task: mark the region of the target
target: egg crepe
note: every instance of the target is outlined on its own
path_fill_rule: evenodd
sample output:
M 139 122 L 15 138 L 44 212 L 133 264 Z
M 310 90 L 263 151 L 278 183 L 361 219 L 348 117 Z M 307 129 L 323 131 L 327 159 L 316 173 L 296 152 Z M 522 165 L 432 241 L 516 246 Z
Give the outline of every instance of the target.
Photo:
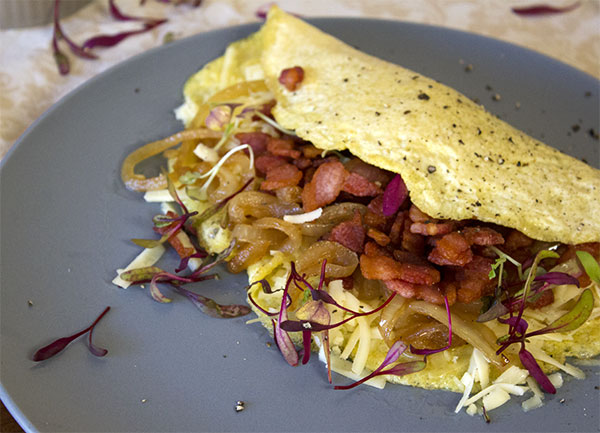
M 455 90 L 415 72 L 362 53 L 308 24 L 273 7 L 264 26 L 248 38 L 230 45 L 223 56 L 207 65 L 187 82 L 184 89 L 186 102 L 176 113 L 188 125 L 202 125 L 207 115 L 198 116 L 198 110 L 212 95 L 236 83 L 263 79 L 277 101 L 272 113 L 279 124 L 320 149 L 342 151 L 346 150 L 367 163 L 401 175 L 409 190 L 411 199 L 421 210 L 435 218 L 457 220 L 475 219 L 517 229 L 533 239 L 571 244 L 600 242 L 600 171 L 540 142 L 507 124 Z M 430 357 L 428 368 L 420 372 L 391 379 L 396 382 L 427 388 L 442 388 L 461 392 L 460 376 L 467 370 L 472 350 L 469 345 L 456 347 Z M 592 316 L 581 328 L 563 337 L 544 340 L 540 347 L 561 363 L 567 356 L 590 357 L 600 353 L 600 310 L 596 307 Z M 281 254 L 273 253 L 248 269 L 251 283 L 265 277 L 276 287 L 281 287 L 289 268 Z M 301 65 L 305 77 L 297 90 L 289 91 L 278 82 L 281 70 Z M 206 225 L 204 240 L 211 251 L 220 251 L 231 239 L 209 221 Z M 373 371 L 385 356 L 387 348 L 381 339 L 372 343 L 366 367 Z M 557 287 L 566 293 L 561 305 L 566 308 L 576 294 L 572 289 Z M 555 318 L 557 313 L 542 309 L 536 313 L 540 324 L 546 312 Z M 281 297 L 265 301 L 275 308 Z M 549 363 L 543 366 L 548 371 L 558 367 Z M 345 344 L 350 336 L 346 332 L 341 338 Z M 270 326 L 270 319 L 262 316 L 265 325 Z

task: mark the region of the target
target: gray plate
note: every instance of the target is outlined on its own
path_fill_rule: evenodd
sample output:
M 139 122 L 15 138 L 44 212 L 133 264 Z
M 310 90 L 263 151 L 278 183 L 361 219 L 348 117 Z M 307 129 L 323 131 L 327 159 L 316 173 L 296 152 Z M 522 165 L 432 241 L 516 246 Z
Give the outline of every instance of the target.
M 517 403 L 492 412 L 493 423 L 486 426 L 481 418 L 453 414 L 459 395 L 390 385 L 382 392 L 366 386 L 350 391 L 334 391 L 327 382 L 324 366 L 315 359 L 303 367 L 289 368 L 275 347 L 266 347 L 271 337 L 258 325 L 245 325 L 245 318 L 226 321 L 206 317 L 180 296 L 169 306 L 153 302 L 146 291 L 136 288 L 121 291 L 110 284 L 115 269 L 124 265 L 139 251 L 127 239 L 150 236 L 150 219 L 158 208 L 144 203 L 139 195 L 124 190 L 118 175 L 122 158 L 141 144 L 171 134 L 180 128 L 171 111 L 182 102 L 181 89 L 186 78 L 208 61 L 220 55 L 227 44 L 257 29 L 252 24 L 199 35 L 161 47 L 124 63 L 81 86 L 42 116 L 24 135 L 2 163 L 1 172 L 1 382 L 0 395 L 19 423 L 28 431 L 329 431 L 419 431 L 596 430 L 598 426 L 598 376 L 592 371 L 588 381 L 568 380 L 558 396 L 548 396 L 545 407 L 524 415 Z M 315 19 L 314 24 L 369 53 L 388 59 L 440 80 L 483 102 L 494 113 L 554 146 L 598 166 L 598 142 L 586 132 L 591 128 L 598 132 L 598 81 L 561 63 L 508 44 L 465 33 L 406 23 L 356 19 Z M 100 359 L 88 354 L 84 341 L 77 341 L 58 357 L 37 365 L 29 359 L 36 348 L 84 327 L 109 304 L 112 308 L 94 332 L 96 344 L 109 348 L 109 355 Z M 217 283 L 204 283 L 196 289 L 223 302 L 243 301 L 244 277 L 226 275 Z M 236 400 L 246 401 L 246 411 L 234 413 Z M 335 382 L 345 383 L 349 380 L 335 375 Z M 491 100 L 494 93 L 501 94 L 501 101 Z M 464 72 L 467 64 L 473 64 L 472 72 Z

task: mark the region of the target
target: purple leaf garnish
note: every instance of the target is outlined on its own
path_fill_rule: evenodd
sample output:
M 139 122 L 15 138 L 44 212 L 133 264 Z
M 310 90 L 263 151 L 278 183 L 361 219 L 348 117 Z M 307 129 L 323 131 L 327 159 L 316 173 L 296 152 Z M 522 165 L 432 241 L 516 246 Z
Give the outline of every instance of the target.
M 108 305 L 105 309 L 95 320 L 89 327 L 68 337 L 59 338 L 48 345 L 43 347 L 36 351 L 32 358 L 33 361 L 38 362 L 51 358 L 63 350 L 74 340 L 88 332 L 89 334 L 88 343 L 88 347 L 91 353 L 96 356 L 105 356 L 108 352 L 107 350 L 96 346 L 92 343 L 92 334 L 93 330 L 97 324 L 110 309 Z
M 384 191 L 382 207 L 384 216 L 391 216 L 395 214 L 408 196 L 408 190 L 402 178 L 399 174 L 396 174 L 393 179 L 389 182 Z
M 440 352 L 444 351 L 450 348 L 452 343 L 452 326 L 451 313 L 448 301 L 447 296 L 444 296 L 445 305 L 447 313 L 448 321 L 448 344 L 444 347 L 437 349 L 419 349 L 415 348 L 411 345 L 410 347 L 411 353 L 419 355 L 429 355 Z
M 106 48 L 115 46 L 124 40 L 130 37 L 147 32 L 153 29 L 157 26 L 167 21 L 166 19 L 164 20 L 159 20 L 145 24 L 141 29 L 122 32 L 111 35 L 99 35 L 88 39 L 82 44 L 83 50 L 90 50 L 97 47 L 102 47 Z
M 526 350 L 523 344 L 519 352 L 519 358 L 524 367 L 528 370 L 531 375 L 538 383 L 543 390 L 548 393 L 554 394 L 556 393 L 556 389 L 549 379 L 542 370 L 533 356 L 530 352 Z
M 374 377 L 382 375 L 390 375 L 401 376 L 417 372 L 423 370 L 426 365 L 426 361 L 415 361 L 398 364 L 385 370 L 384 368 L 397 361 L 402 353 L 406 350 L 407 346 L 401 341 L 396 341 L 390 348 L 385 358 L 379 367 L 378 367 L 370 374 L 361 379 L 360 380 L 349 385 L 336 385 L 333 389 L 340 390 L 345 390 L 353 388 L 365 382 Z
M 287 320 L 287 309 L 286 300 L 287 302 L 289 288 L 292 280 L 292 275 L 290 272 L 283 294 L 277 322 L 275 323 L 274 332 L 275 341 L 285 360 L 292 366 L 297 366 L 299 360 L 298 353 L 288 333 L 280 327 L 282 323 Z
M 580 286 L 578 279 L 568 274 L 561 272 L 549 272 L 535 277 L 534 281 L 540 281 L 548 283 L 554 285 L 566 285 L 568 284 L 573 285 Z
M 529 6 L 521 7 L 513 7 L 512 10 L 516 14 L 524 16 L 532 16 L 547 15 L 563 13 L 568 12 L 576 8 L 580 5 L 580 1 L 578 1 L 570 5 L 563 7 L 556 7 L 544 4 L 538 4 Z
M 222 305 L 209 298 L 178 286 L 174 286 L 177 291 L 184 295 L 199 309 L 204 313 L 212 317 L 219 318 L 233 318 L 243 316 L 249 314 L 251 310 L 248 306 L 235 304 L 227 305 Z

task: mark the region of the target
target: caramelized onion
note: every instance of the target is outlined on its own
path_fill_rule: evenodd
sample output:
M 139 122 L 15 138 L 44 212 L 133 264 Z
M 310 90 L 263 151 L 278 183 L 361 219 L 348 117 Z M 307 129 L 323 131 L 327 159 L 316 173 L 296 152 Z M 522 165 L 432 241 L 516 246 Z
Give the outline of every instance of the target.
M 205 128 L 189 130 L 182 131 L 163 139 L 149 143 L 135 150 L 128 155 L 123 162 L 121 170 L 121 178 L 127 188 L 134 191 L 143 191 L 163 189 L 167 188 L 167 181 L 165 176 L 161 173 L 159 176 L 148 178 L 140 174 L 135 174 L 134 170 L 136 165 L 147 158 L 154 156 L 180 143 L 184 140 L 190 140 L 208 138 L 216 138 L 221 137 L 222 133 L 209 130 Z
M 258 191 L 246 191 L 239 194 L 231 200 L 228 211 L 231 222 L 235 224 L 242 223 L 247 223 L 255 219 L 270 217 L 282 218 L 284 215 L 297 213 L 301 212 L 301 206 L 282 202 L 272 195 Z
M 358 265 L 358 258 L 357 254 L 337 242 L 321 241 L 310 246 L 298 259 L 296 264 L 299 272 L 309 275 L 320 275 L 323 260 L 327 259 L 325 274 L 325 278 L 342 278 L 352 275 Z
M 355 210 L 359 210 L 363 216 L 366 211 L 366 206 L 358 203 L 346 202 L 325 207 L 321 216 L 313 222 L 302 224 L 302 234 L 308 236 L 320 237 L 330 232 L 334 226 L 344 221 L 350 220 L 353 218 Z
M 267 237 L 274 231 L 285 234 L 285 240 L 282 242 L 277 242 L 273 237 L 273 233 L 268 239 L 271 243 L 270 248 L 279 250 L 290 253 L 296 251 L 300 248 L 302 241 L 300 230 L 297 225 L 290 223 L 278 218 L 266 217 L 258 220 L 253 223 L 253 226 L 263 230 L 263 236 Z
M 487 359 L 490 362 L 501 368 L 506 364 L 495 354 L 495 348 L 490 345 L 489 341 L 495 341 L 495 337 L 486 326 L 472 321 L 463 319 L 458 313 L 452 311 L 452 325 L 453 333 L 481 351 Z M 439 322 L 447 326 L 448 319 L 447 312 L 444 307 L 428 303 L 424 301 L 414 301 L 409 304 L 409 309 L 415 312 L 426 316 L 430 316 Z
M 267 253 L 269 245 L 267 241 L 255 241 L 251 242 L 240 242 L 236 253 L 228 263 L 228 269 L 233 273 L 237 273 L 243 271 L 251 264 L 256 262 L 262 258 Z

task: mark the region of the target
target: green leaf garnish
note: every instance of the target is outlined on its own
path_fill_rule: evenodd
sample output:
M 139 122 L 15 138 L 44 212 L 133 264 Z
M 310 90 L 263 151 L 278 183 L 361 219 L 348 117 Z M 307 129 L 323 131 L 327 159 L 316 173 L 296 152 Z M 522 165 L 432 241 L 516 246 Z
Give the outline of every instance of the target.
M 576 304 L 570 311 L 559 318 L 546 327 L 526 335 L 528 337 L 555 332 L 565 332 L 572 331 L 580 327 L 589 318 L 594 307 L 594 300 L 593 295 L 590 289 L 585 289 L 580 296 Z
M 583 266 L 586 273 L 594 283 L 600 284 L 600 265 L 589 252 L 585 251 L 576 251 L 576 255 Z

